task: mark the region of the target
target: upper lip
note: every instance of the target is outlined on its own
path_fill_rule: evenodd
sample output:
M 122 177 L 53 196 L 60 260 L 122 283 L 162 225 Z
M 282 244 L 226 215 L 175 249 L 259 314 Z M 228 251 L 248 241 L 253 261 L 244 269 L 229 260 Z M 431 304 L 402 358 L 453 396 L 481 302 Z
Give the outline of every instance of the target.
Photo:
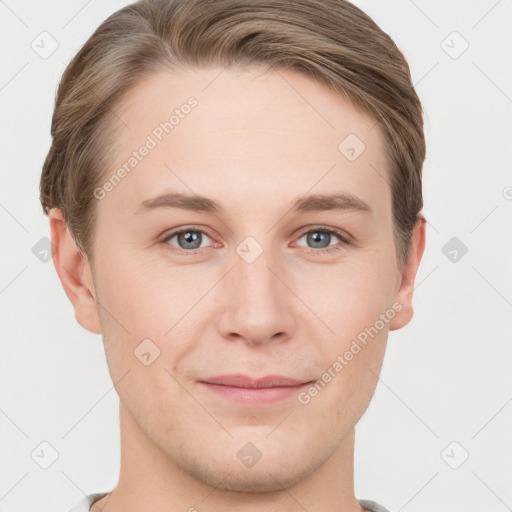
M 270 375 L 259 378 L 252 378 L 252 377 L 240 374 L 235 375 L 229 375 L 219 376 L 201 380 L 199 382 L 214 384 L 245 388 L 260 388 L 283 387 L 297 386 L 310 381 L 300 380 L 277 375 Z

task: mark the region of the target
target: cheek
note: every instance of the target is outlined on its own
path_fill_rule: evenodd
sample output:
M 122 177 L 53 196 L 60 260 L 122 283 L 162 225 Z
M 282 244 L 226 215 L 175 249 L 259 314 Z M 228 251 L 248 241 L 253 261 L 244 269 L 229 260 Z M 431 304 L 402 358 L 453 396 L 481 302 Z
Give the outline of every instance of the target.
M 178 267 L 172 267 L 162 259 L 150 261 L 130 254 L 105 254 L 96 273 L 98 300 L 104 307 L 101 311 L 101 321 L 106 355 L 111 375 L 114 382 L 130 371 L 130 380 L 138 382 L 136 389 L 143 388 L 142 382 L 151 383 L 152 389 L 169 389 L 170 376 L 166 371 L 174 373 L 176 367 L 196 349 L 196 337 L 191 334 L 203 320 L 208 301 L 202 299 L 216 280 L 216 276 L 193 265 Z
M 187 312 L 197 299 L 199 292 L 195 286 L 183 286 L 183 274 L 140 263 L 136 258 L 113 256 L 104 260 L 97 274 L 99 302 L 104 306 L 101 314 L 102 332 L 109 371 L 121 401 L 135 418 L 150 418 L 158 412 L 157 416 L 167 420 L 168 411 L 164 410 L 162 399 L 165 395 L 165 403 L 177 403 L 184 400 L 181 389 L 172 376 L 178 361 L 193 349 L 187 342 L 186 322 L 179 322 L 183 318 L 188 319 Z
M 348 406 L 354 409 L 354 413 L 361 413 L 374 391 L 384 356 L 390 322 L 397 312 L 393 308 L 393 276 L 389 271 L 385 273 L 386 261 L 381 264 L 349 264 L 324 270 L 322 278 L 314 283 L 304 283 L 300 296 L 331 330 L 324 329 L 328 336 L 317 336 L 317 346 L 324 364 L 324 369 L 316 392 L 323 397 L 319 399 L 318 406 L 323 402 L 326 407 L 334 402 L 339 405 L 338 413 L 342 414 L 342 409 Z M 310 336 L 314 336 L 314 332 L 310 332 Z
M 379 315 L 391 307 L 394 299 L 393 285 L 395 278 L 384 258 L 380 259 L 374 259 L 347 261 L 337 265 L 327 265 L 316 268 L 314 272 L 302 273 L 296 276 L 295 285 L 298 295 L 334 333 L 329 331 L 330 336 L 343 342 L 355 336 L 363 329 L 372 325 L 379 319 Z
M 213 279 L 208 279 L 208 275 L 198 267 L 192 265 L 183 267 L 171 266 L 163 257 L 147 259 L 140 255 L 120 252 L 106 254 L 97 273 L 98 287 L 98 295 L 110 312 L 112 319 L 116 319 L 133 337 L 147 336 L 157 334 L 161 336 L 168 332 L 194 305 L 207 290 L 207 285 Z

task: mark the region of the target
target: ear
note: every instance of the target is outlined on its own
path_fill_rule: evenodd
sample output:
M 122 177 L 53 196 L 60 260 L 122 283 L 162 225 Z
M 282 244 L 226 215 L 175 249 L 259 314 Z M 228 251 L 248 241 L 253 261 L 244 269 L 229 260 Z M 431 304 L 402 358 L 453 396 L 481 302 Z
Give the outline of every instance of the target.
M 59 209 L 53 208 L 49 213 L 51 237 L 54 252 L 52 256 L 57 273 L 67 296 L 73 305 L 77 322 L 86 329 L 95 334 L 101 334 L 101 330 L 95 297 L 95 293 L 89 261 L 86 255 L 80 252 L 67 226 L 62 213 Z
M 426 220 L 422 217 L 416 223 L 411 237 L 408 260 L 401 273 L 401 283 L 396 295 L 395 300 L 401 304 L 402 308 L 393 318 L 390 323 L 390 330 L 396 330 L 401 328 L 408 324 L 412 318 L 414 313 L 412 304 L 414 284 L 419 265 L 424 251 L 426 232 Z

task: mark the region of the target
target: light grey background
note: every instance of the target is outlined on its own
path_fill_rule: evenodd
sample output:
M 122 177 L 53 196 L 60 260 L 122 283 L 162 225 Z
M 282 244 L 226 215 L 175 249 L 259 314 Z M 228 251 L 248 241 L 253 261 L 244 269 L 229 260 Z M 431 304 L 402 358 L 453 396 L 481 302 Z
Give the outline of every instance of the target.
M 424 106 L 428 150 L 424 171 L 424 213 L 428 220 L 426 251 L 419 271 L 414 298 L 415 315 L 409 326 L 391 333 L 378 390 L 357 429 L 355 483 L 357 497 L 378 501 L 393 511 L 473 511 L 502 512 L 512 509 L 512 330 L 512 0 L 446 1 L 438 0 L 360 0 L 355 2 L 392 36 L 409 61 L 414 82 Z M 25 1 L 0 0 L 0 30 L 1 44 L 0 83 L 2 184 L 0 188 L 0 309 L 2 314 L 0 360 L 0 511 L 66 511 L 86 493 L 111 490 L 116 485 L 119 468 L 118 399 L 109 377 L 101 337 L 80 328 L 51 261 L 44 263 L 33 253 L 33 247 L 50 232 L 37 197 L 42 163 L 50 145 L 50 124 L 56 87 L 66 64 L 101 21 L 128 1 Z M 455 261 L 444 246 L 456 236 L 469 250 Z M 51 462 L 52 449 L 42 443 L 49 443 L 59 456 L 46 470 L 39 465 Z M 53 49 L 46 30 L 59 46 L 50 56 L 39 53 Z

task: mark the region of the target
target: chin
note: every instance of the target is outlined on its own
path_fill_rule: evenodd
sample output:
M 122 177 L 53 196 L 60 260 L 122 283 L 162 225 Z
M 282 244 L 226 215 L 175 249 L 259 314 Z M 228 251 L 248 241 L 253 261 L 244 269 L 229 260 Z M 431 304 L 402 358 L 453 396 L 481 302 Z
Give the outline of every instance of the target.
M 269 464 L 264 465 L 260 460 L 261 465 L 257 470 L 256 466 L 252 468 L 240 468 L 240 464 L 233 465 L 231 464 L 224 467 L 220 465 L 204 473 L 200 472 L 194 476 L 208 485 L 217 489 L 235 492 L 242 492 L 267 493 L 277 491 L 282 491 L 283 488 L 289 488 L 303 480 L 305 475 L 301 474 L 293 473 L 291 468 L 282 468 L 279 464 L 276 468 Z
M 310 453 L 296 446 L 283 446 L 281 442 L 273 447 L 269 439 L 265 440 L 260 440 L 259 445 L 261 449 L 258 456 L 257 441 L 253 445 L 250 441 L 238 442 L 233 443 L 236 447 L 225 449 L 219 449 L 215 454 L 207 450 L 199 457 L 195 456 L 193 460 L 188 459 L 182 468 L 196 479 L 214 488 L 227 491 L 265 493 L 277 491 L 294 486 L 316 471 L 325 461 L 318 454 Z M 234 456 L 229 456 L 230 451 Z M 258 461 L 254 462 L 259 455 Z

